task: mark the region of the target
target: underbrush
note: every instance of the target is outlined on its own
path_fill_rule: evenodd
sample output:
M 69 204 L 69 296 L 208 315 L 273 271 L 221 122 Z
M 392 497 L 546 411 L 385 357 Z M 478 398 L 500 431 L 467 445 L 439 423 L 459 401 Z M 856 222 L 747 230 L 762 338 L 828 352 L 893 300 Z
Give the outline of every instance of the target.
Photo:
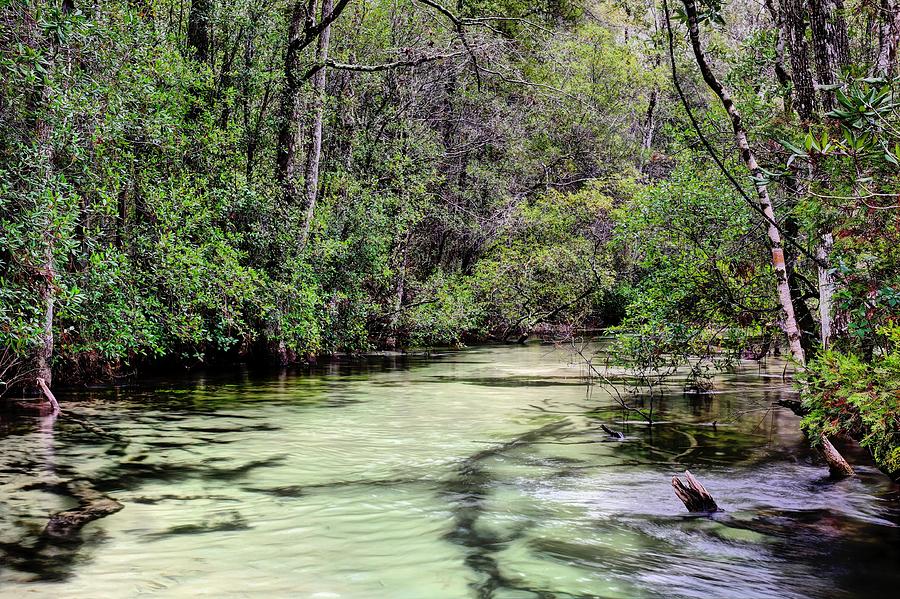
M 818 439 L 823 435 L 846 435 L 859 441 L 861 445 L 870 451 L 878 467 L 894 480 L 900 479 L 900 354 L 895 343 L 893 348 L 867 362 L 854 354 L 831 351 L 824 352 L 809 363 L 801 381 L 804 387 L 804 406 L 809 412 L 802 421 L 802 426 L 812 439 Z M 900 328 L 893 327 L 892 336 L 900 337 Z

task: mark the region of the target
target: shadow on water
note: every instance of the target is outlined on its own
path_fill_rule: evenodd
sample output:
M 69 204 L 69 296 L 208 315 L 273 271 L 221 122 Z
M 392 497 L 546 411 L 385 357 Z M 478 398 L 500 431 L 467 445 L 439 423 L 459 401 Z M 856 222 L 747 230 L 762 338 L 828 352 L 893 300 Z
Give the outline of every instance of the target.
M 468 551 L 465 561 L 466 565 L 479 575 L 479 581 L 473 584 L 475 596 L 481 599 L 489 599 L 499 588 L 530 593 L 542 599 L 554 597 L 542 591 L 522 586 L 503 575 L 493 554 L 505 544 L 522 536 L 528 525 L 523 525 L 502 536 L 487 533 L 478 527 L 478 521 L 484 510 L 484 502 L 490 493 L 494 480 L 481 464 L 484 460 L 501 455 L 510 449 L 523 447 L 558 433 L 566 428 L 569 423 L 565 421 L 548 424 L 528 432 L 506 443 L 480 452 L 468 458 L 461 463 L 455 476 L 443 484 L 443 495 L 453 505 L 454 529 L 445 537 L 450 541 L 464 546 Z
M 652 398 L 656 423 L 651 427 L 619 409 L 599 388 L 587 394 L 579 371 L 541 348 L 490 348 L 426 357 L 387 356 L 265 376 L 247 372 L 150 381 L 147 385 L 67 394 L 61 398 L 69 409 L 97 426 L 93 429 L 63 418 L 49 428 L 38 419 L 0 419 L 0 592 L 44 592 L 43 580 L 90 596 L 100 583 L 115 584 L 118 564 L 132 554 L 142 570 L 160 579 L 185 565 L 215 580 L 233 571 L 249 576 L 262 567 L 258 589 L 287 576 L 295 587 L 323 579 L 320 591 L 348 597 L 402 596 L 564 599 L 602 597 L 865 597 L 895 589 L 900 577 L 900 491 L 863 462 L 855 479 L 833 482 L 798 431 L 795 416 L 771 404 L 794 393 L 778 378 L 764 378 L 749 369 L 722 377 L 714 394 L 686 394 L 675 386 Z M 59 538 L 45 534 L 48 518 L 83 501 L 71 491 L 74 480 L 125 505 L 123 511 Z M 671 476 L 690 467 L 727 511 L 708 518 L 687 516 L 668 486 Z M 235 583 L 203 581 L 222 597 L 240 592 Z M 266 555 L 248 564 L 240 557 L 246 550 Z M 651 397 L 634 397 L 635 404 L 648 409 Z M 623 434 L 611 436 L 601 425 Z

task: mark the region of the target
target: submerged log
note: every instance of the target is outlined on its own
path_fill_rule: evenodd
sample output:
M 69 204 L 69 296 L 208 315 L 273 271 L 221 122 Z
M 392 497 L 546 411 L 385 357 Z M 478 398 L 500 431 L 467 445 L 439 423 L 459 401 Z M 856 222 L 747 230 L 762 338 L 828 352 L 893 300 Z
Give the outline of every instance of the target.
M 720 509 L 711 495 L 699 481 L 687 470 L 684 472 L 687 483 L 683 482 L 678 476 L 673 477 L 672 483 L 675 493 L 684 504 L 688 511 L 694 513 L 707 513 L 720 511 Z
M 66 484 L 71 494 L 79 500 L 80 505 L 75 508 L 57 513 L 51 516 L 42 534 L 46 537 L 61 539 L 68 539 L 74 537 L 77 532 L 87 524 L 93 521 L 113 514 L 123 509 L 123 505 L 94 489 L 90 484 L 83 481 L 71 481 Z
M 616 431 L 611 429 L 604 424 L 601 424 L 602 430 L 607 433 L 608 436 L 613 438 L 623 440 L 625 436 L 622 432 Z
M 820 451 L 828 465 L 830 474 L 832 478 L 847 478 L 856 474 L 850 465 L 830 442 L 826 436 L 822 434 L 821 441 Z
M 87 505 L 54 514 L 50 519 L 44 530 L 44 535 L 56 538 L 68 538 L 72 536 L 87 524 L 93 521 L 114 514 L 125 507 L 120 503 L 109 498 L 104 498 Z

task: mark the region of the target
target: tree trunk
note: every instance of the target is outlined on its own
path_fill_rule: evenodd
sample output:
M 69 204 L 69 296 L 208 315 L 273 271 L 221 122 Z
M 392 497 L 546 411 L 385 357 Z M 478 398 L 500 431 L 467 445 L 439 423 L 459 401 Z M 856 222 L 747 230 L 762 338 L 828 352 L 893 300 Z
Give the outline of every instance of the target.
M 191 51 L 192 56 L 199 62 L 204 63 L 208 63 L 209 59 L 210 41 L 209 28 L 212 9 L 212 0 L 192 0 L 188 17 L 187 42 L 188 47 Z
M 55 301 L 55 237 L 52 206 L 48 206 L 44 212 L 42 262 L 38 272 L 39 284 L 39 294 L 43 311 L 42 325 L 35 356 L 35 364 L 38 378 L 43 379 L 48 386 L 52 385 L 52 372 L 51 363 L 54 346 L 54 337 L 53 328 Z M 50 118 L 46 113 L 49 109 L 51 91 L 49 84 L 45 84 L 41 96 L 41 107 L 44 112 L 35 122 L 35 141 L 39 149 L 40 184 L 45 194 L 52 193 L 55 155 Z M 51 63 L 48 68 L 48 73 L 52 73 L 54 58 L 50 58 Z M 51 48 L 51 57 L 57 53 L 55 48 Z
M 794 97 L 794 107 L 801 121 L 809 122 L 816 109 L 816 104 L 809 59 L 809 49 L 806 37 L 806 26 L 804 0 L 783 0 L 783 25 L 790 55 Z
M 402 250 L 400 250 L 401 259 L 398 271 L 398 279 L 394 295 L 394 303 L 390 320 L 388 324 L 388 335 L 385 341 L 385 345 L 387 349 L 395 349 L 397 345 L 399 320 L 402 316 L 404 299 L 406 288 L 406 284 L 408 265 L 408 254 L 409 250 L 411 233 L 407 233 L 401 242 L 402 246 Z
M 900 45 L 900 0 L 881 0 L 879 10 L 878 52 L 875 62 L 875 75 L 884 76 L 891 76 L 896 69 L 898 49 Z
M 809 18 L 812 37 L 818 84 L 828 86 L 835 84 L 839 79 L 841 71 L 849 61 L 849 45 L 846 21 L 843 15 L 844 9 L 843 0 L 809 0 Z M 834 90 L 822 89 L 820 94 L 823 110 L 827 112 L 834 108 Z
M 52 385 L 52 360 L 54 348 L 54 337 L 53 326 L 55 310 L 56 269 L 55 264 L 56 234 L 54 227 L 52 206 L 48 205 L 44 211 L 42 261 L 36 272 L 40 299 L 43 313 L 41 330 L 34 356 L 36 376 L 44 381 L 48 387 Z M 61 52 L 55 35 L 51 34 L 49 38 L 46 69 L 47 81 L 42 88 L 37 109 L 38 116 L 34 125 L 34 138 L 38 151 L 39 184 L 44 195 L 48 197 L 53 194 L 55 171 L 54 162 L 56 157 L 53 142 L 52 116 L 50 110 L 52 93 L 52 78 Z M 63 0 L 61 7 L 62 13 L 67 15 L 74 10 L 74 0 Z
M 786 265 L 788 276 L 788 281 L 797 322 L 801 335 L 801 344 L 807 361 L 814 357 L 818 348 L 816 342 L 818 335 L 816 320 L 807 302 L 810 292 L 814 290 L 811 283 L 796 272 L 795 267 L 798 257 L 798 252 L 793 248 L 785 248 Z M 787 238 L 796 239 L 800 234 L 798 221 L 793 217 L 788 215 L 783 221 L 780 228 L 782 235 Z M 795 188 L 798 196 L 805 194 L 805 184 Z M 808 289 L 803 289 L 803 283 L 807 284 Z
M 776 54 L 774 68 L 775 73 L 778 83 L 784 90 L 784 110 L 786 115 L 789 115 L 793 109 L 792 94 L 791 90 L 792 80 L 785 67 L 785 39 L 788 37 L 784 9 L 780 11 L 776 9 L 773 0 L 765 0 L 765 5 L 776 28 L 776 44 L 775 48 Z M 783 5 L 787 0 L 782 0 Z
M 303 220 L 298 240 L 300 251 L 305 247 L 318 194 L 319 172 L 322 144 L 322 137 L 326 84 L 326 69 L 324 65 L 328 58 L 331 24 L 325 26 L 319 36 L 316 57 L 317 64 L 322 65 L 313 76 L 313 106 L 314 114 L 307 149 L 305 172 L 305 193 L 303 207 Z M 323 21 L 333 12 L 333 0 L 322 0 L 321 17 Z
M 288 203 L 294 203 L 299 195 L 295 180 L 296 160 L 296 150 L 303 113 L 302 106 L 302 90 L 300 55 L 303 37 L 311 19 L 310 12 L 304 2 L 300 1 L 295 4 L 289 26 L 288 47 L 285 58 L 284 73 L 285 80 L 280 107 L 280 122 L 277 147 L 277 163 L 276 176 L 281 184 L 284 197 Z
M 658 102 L 659 90 L 654 88 L 649 98 L 644 125 L 644 133 L 642 143 L 642 147 L 645 151 L 651 148 L 655 130 L 655 110 Z
M 819 297 L 819 308 L 821 341 L 823 349 L 827 349 L 831 343 L 832 331 L 832 299 L 835 289 L 834 281 L 828 267 L 833 238 L 832 233 L 824 233 L 817 249 L 817 257 L 820 263 L 818 267 Z
M 767 220 L 767 227 L 772 256 L 772 265 L 775 272 L 779 301 L 783 312 L 784 326 L 793 359 L 801 365 L 805 364 L 805 353 L 801 344 L 801 332 L 798 326 L 791 295 L 781 238 L 767 186 L 763 181 L 763 174 L 749 145 L 742 118 L 729 93 L 722 85 L 710 68 L 700 42 L 700 37 L 695 0 L 683 0 L 688 20 L 688 30 L 694 54 L 704 80 L 720 100 L 731 121 L 735 141 L 742 159 L 754 180 L 760 207 Z
M 842 478 L 854 476 L 855 472 L 849 464 L 829 441 L 828 438 L 823 435 L 820 440 L 821 442 L 820 450 L 822 455 L 828 464 L 830 474 L 832 478 Z

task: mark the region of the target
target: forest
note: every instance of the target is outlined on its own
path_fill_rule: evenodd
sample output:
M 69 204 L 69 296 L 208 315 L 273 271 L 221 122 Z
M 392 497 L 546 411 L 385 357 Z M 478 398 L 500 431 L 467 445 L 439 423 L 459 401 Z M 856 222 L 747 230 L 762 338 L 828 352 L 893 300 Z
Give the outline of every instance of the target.
M 8 1 L 2 7 L 0 123 L 0 341 L 4 390 L 34 375 L 67 383 L 91 382 L 161 360 L 185 365 L 242 358 L 292 363 L 339 352 L 522 339 L 536 330 L 564 335 L 578 327 L 615 327 L 621 334 L 620 358 L 651 367 L 702 356 L 697 372 L 731 357 L 786 350 L 804 370 L 810 429 L 863 435 L 885 468 L 900 472 L 898 389 L 900 382 L 900 115 L 896 97 L 900 9 L 892 0 L 744 2 L 463 2 L 301 2 L 290 4 L 141 1 L 88 4 Z
M 900 480 L 900 0 L 153 0 L 0 0 L 0 403 L 35 394 L 38 380 L 53 390 L 112 384 L 159 371 L 187 372 L 239 364 L 295 368 L 324 363 L 336 356 L 519 344 L 536 339 L 564 344 L 601 331 L 609 340 L 602 359 L 638 374 L 646 385 L 685 371 L 684 389 L 701 394 L 715 390 L 718 375 L 749 361 L 781 360 L 799 396 L 780 402 L 797 414 L 808 444 L 837 454 L 829 439 L 856 445 L 890 480 Z

